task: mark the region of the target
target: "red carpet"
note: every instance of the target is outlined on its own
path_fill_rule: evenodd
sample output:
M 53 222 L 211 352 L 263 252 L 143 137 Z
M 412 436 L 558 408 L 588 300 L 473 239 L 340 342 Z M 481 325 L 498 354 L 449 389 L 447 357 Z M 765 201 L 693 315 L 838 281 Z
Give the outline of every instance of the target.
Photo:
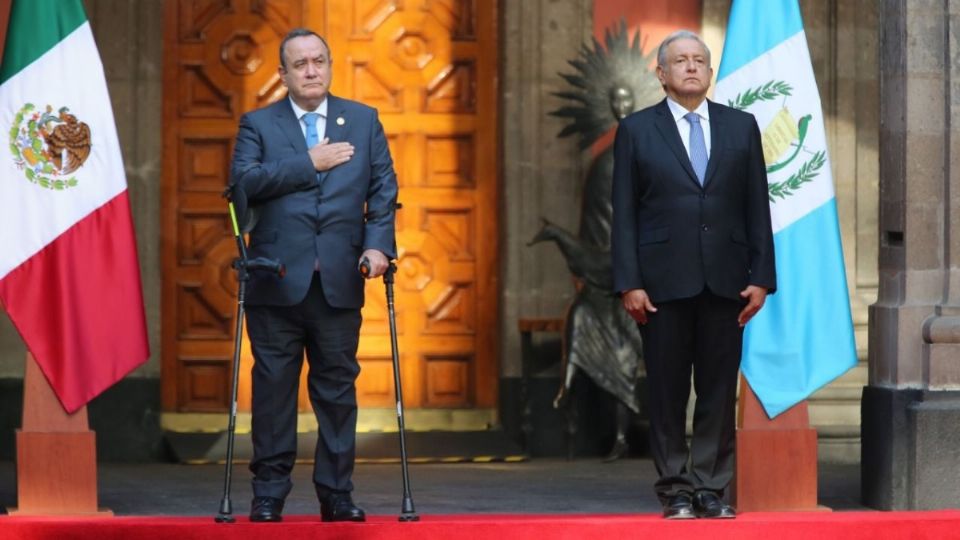
M 266 540 L 333 539 L 423 540 L 438 538 L 506 540 L 511 539 L 590 539 L 605 540 L 651 538 L 718 540 L 808 540 L 869 540 L 889 538 L 904 539 L 960 539 L 960 510 L 927 512 L 746 513 L 734 520 L 710 520 L 666 521 L 654 515 L 485 515 L 423 516 L 419 523 L 399 523 L 394 516 L 378 516 L 363 524 L 323 524 L 315 516 L 289 516 L 281 524 L 251 524 L 243 517 L 233 524 L 215 524 L 212 518 L 131 517 L 78 519 L 74 518 L 0 517 L 0 539 L 112 540 L 117 539 L 262 539 Z

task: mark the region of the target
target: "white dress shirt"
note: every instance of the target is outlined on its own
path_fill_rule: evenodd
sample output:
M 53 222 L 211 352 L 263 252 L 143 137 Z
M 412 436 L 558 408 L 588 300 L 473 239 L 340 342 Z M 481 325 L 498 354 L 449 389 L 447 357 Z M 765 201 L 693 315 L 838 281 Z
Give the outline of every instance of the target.
M 328 102 L 325 97 L 322 103 L 313 111 L 307 111 L 301 108 L 294 102 L 292 98 L 288 98 L 296 117 L 299 121 L 302 134 L 306 137 L 306 125 L 303 116 L 309 112 L 315 112 L 319 114 L 316 125 L 319 142 L 324 139 L 328 109 Z
M 690 147 L 689 143 L 690 135 L 690 123 L 683 117 L 690 112 L 671 98 L 667 96 L 666 100 L 678 128 L 681 139 L 689 157 L 690 155 Z M 707 157 L 709 158 L 711 150 L 711 135 L 708 104 L 705 98 L 698 107 L 693 112 L 700 116 L 700 122 L 704 137 L 704 142 L 706 147 Z

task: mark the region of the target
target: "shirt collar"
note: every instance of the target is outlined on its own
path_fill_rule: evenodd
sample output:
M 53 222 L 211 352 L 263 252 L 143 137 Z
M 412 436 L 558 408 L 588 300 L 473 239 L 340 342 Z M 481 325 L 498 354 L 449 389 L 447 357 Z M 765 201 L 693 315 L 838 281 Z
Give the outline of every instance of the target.
M 299 120 L 308 112 L 317 112 L 322 118 L 326 119 L 328 108 L 328 99 L 324 98 L 320 105 L 313 111 L 307 111 L 299 107 L 292 98 L 288 96 L 289 101 L 293 110 L 295 117 Z
M 667 103 L 675 122 L 679 122 L 689 111 L 668 96 L 666 99 Z M 708 100 L 704 99 L 698 107 L 693 112 L 697 114 L 703 120 L 709 123 L 709 113 Z

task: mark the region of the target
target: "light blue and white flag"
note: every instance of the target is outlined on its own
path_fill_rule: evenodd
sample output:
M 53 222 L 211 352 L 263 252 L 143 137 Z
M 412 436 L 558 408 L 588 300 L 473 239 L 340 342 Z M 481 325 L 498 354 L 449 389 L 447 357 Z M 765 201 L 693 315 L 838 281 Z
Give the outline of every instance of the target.
M 760 127 L 767 170 L 775 248 L 778 288 L 755 318 L 746 326 L 741 370 L 771 418 L 787 410 L 854 366 L 857 360 L 835 198 L 821 106 L 797 0 L 733 0 L 715 94 L 716 101 L 754 114 Z

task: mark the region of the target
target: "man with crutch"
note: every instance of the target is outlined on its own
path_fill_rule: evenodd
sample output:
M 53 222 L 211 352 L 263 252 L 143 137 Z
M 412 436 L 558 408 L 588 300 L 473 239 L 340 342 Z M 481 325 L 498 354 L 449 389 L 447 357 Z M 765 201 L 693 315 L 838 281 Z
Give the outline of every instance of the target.
M 258 219 L 249 234 L 249 256 L 283 261 L 286 277 L 265 273 L 251 274 L 246 301 L 246 318 L 255 362 L 252 371 L 253 498 L 250 521 L 280 522 L 285 499 L 292 487 L 290 475 L 296 456 L 297 392 L 304 351 L 309 365 L 308 392 L 319 425 L 313 478 L 323 521 L 365 521 L 365 514 L 351 499 L 357 413 L 355 381 L 360 369 L 356 357 L 365 287 L 357 266 L 365 258 L 369 265 L 368 279 L 381 276 L 395 256 L 395 211 L 397 183 L 384 132 L 375 109 L 330 94 L 332 56 L 325 40 L 308 29 L 294 29 L 281 41 L 279 74 L 289 94 L 274 104 L 245 114 L 240 121 L 231 170 L 231 184 L 243 190 Z

